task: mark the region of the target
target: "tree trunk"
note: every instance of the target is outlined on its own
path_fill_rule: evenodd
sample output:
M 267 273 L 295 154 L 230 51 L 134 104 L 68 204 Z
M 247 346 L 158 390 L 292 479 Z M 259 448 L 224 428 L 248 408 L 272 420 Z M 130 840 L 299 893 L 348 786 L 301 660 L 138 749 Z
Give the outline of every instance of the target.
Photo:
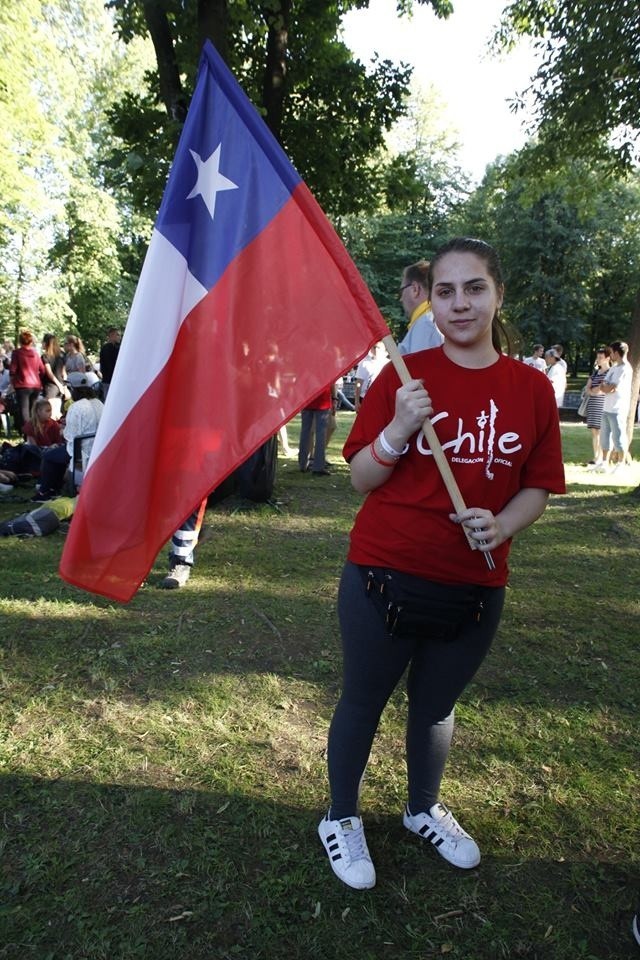
M 22 324 L 22 301 L 24 281 L 24 261 L 25 235 L 23 231 L 20 235 L 20 245 L 18 257 L 18 265 L 14 303 L 14 343 L 17 348 L 19 345 L 19 336 Z
M 229 31 L 228 12 L 228 0 L 198 0 L 197 10 L 198 24 L 198 34 L 200 46 L 202 46 L 207 38 L 212 42 L 218 52 L 224 61 L 228 63 L 229 47 L 228 35 Z
M 270 0 L 261 4 L 261 13 L 268 28 L 266 58 L 263 85 L 263 105 L 265 109 L 265 120 L 275 137 L 281 142 L 283 112 L 287 67 L 286 61 L 291 7 L 291 0 Z
M 179 72 L 176 60 L 174 44 L 167 16 L 166 6 L 163 0 L 143 0 L 143 7 L 145 19 L 154 47 L 158 69 L 161 99 L 165 106 L 169 117 L 181 124 L 185 121 L 187 109 L 186 99 L 181 85 Z

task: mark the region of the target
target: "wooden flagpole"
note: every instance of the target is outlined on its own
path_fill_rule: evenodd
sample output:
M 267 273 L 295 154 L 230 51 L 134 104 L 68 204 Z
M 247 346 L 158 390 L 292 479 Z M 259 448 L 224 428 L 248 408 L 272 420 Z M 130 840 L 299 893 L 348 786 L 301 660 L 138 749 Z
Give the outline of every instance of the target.
M 436 433 L 431 420 L 427 417 L 422 425 L 422 429 L 446 488 L 456 513 L 466 510 L 465 503 Z M 401 353 L 400 353 L 393 337 L 389 333 L 382 341 L 393 365 L 403 385 L 409 382 L 412 378 Z M 484 554 L 488 566 L 490 570 L 496 569 L 491 553 L 487 550 Z M 463 529 L 469 543 L 473 548 L 476 544 L 463 524 Z

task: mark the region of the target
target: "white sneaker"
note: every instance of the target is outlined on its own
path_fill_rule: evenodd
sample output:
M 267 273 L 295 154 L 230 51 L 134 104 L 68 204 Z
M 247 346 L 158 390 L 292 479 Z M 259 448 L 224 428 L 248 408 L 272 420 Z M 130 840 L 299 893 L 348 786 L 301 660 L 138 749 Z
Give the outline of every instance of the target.
M 353 889 L 369 889 L 375 886 L 376 874 L 368 849 L 361 818 L 353 816 L 337 820 L 328 820 L 328 813 L 318 825 L 318 833 L 329 858 L 332 869 L 338 878 Z
M 600 474 L 604 474 L 609 473 L 609 468 L 606 464 L 602 463 L 599 463 L 595 468 L 595 472 Z
M 4 483 L 0 483 L 0 493 L 8 493 L 13 492 L 13 485 L 8 484 Z
M 176 563 L 170 568 L 168 573 L 159 585 L 161 589 L 178 589 L 182 587 L 188 582 L 191 571 L 191 564 Z
M 478 865 L 481 858 L 479 849 L 476 843 L 460 826 L 451 812 L 442 803 L 437 803 L 430 809 L 429 814 L 422 812 L 411 816 L 408 806 L 405 810 L 403 821 L 405 827 L 433 844 L 440 855 L 450 863 L 460 868 L 469 869 Z

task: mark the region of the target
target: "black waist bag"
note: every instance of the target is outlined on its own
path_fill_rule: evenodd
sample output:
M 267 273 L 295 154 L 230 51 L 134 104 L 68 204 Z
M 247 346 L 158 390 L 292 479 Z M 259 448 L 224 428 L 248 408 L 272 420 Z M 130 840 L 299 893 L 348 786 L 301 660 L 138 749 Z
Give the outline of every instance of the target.
M 367 595 L 380 614 L 390 636 L 402 639 L 424 638 L 446 640 L 454 640 L 463 628 L 471 622 L 480 622 L 487 588 L 473 585 L 448 585 L 426 580 L 420 577 L 380 567 L 360 567 Z

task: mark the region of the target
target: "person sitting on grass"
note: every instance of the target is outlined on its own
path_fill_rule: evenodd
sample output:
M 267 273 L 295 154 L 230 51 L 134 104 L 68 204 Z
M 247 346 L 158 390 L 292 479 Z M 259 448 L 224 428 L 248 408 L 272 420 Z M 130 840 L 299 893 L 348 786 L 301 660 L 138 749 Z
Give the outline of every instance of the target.
M 96 395 L 95 388 L 100 381 L 94 373 L 88 373 L 83 376 L 81 385 L 72 387 L 73 402 L 66 413 L 63 435 L 66 443 L 50 447 L 43 452 L 41 464 L 40 488 L 37 494 L 31 499 L 35 502 L 49 500 L 60 494 L 67 468 L 70 464 L 73 470 L 74 439 L 85 434 L 95 434 L 104 409 L 103 404 Z M 84 470 L 88 461 L 94 439 L 82 440 L 82 462 Z
M 45 450 L 62 442 L 61 429 L 59 423 L 51 418 L 51 403 L 45 399 L 35 401 L 29 420 L 22 426 L 26 442 L 18 444 L 3 443 L 0 458 L 0 466 L 17 474 L 30 474 L 34 476 L 39 475 L 42 455 Z
M 33 448 L 43 449 L 61 443 L 62 439 L 61 427 L 58 421 L 52 419 L 52 407 L 50 401 L 46 399 L 39 399 L 34 404 L 29 421 L 23 425 L 23 432 L 27 443 Z

